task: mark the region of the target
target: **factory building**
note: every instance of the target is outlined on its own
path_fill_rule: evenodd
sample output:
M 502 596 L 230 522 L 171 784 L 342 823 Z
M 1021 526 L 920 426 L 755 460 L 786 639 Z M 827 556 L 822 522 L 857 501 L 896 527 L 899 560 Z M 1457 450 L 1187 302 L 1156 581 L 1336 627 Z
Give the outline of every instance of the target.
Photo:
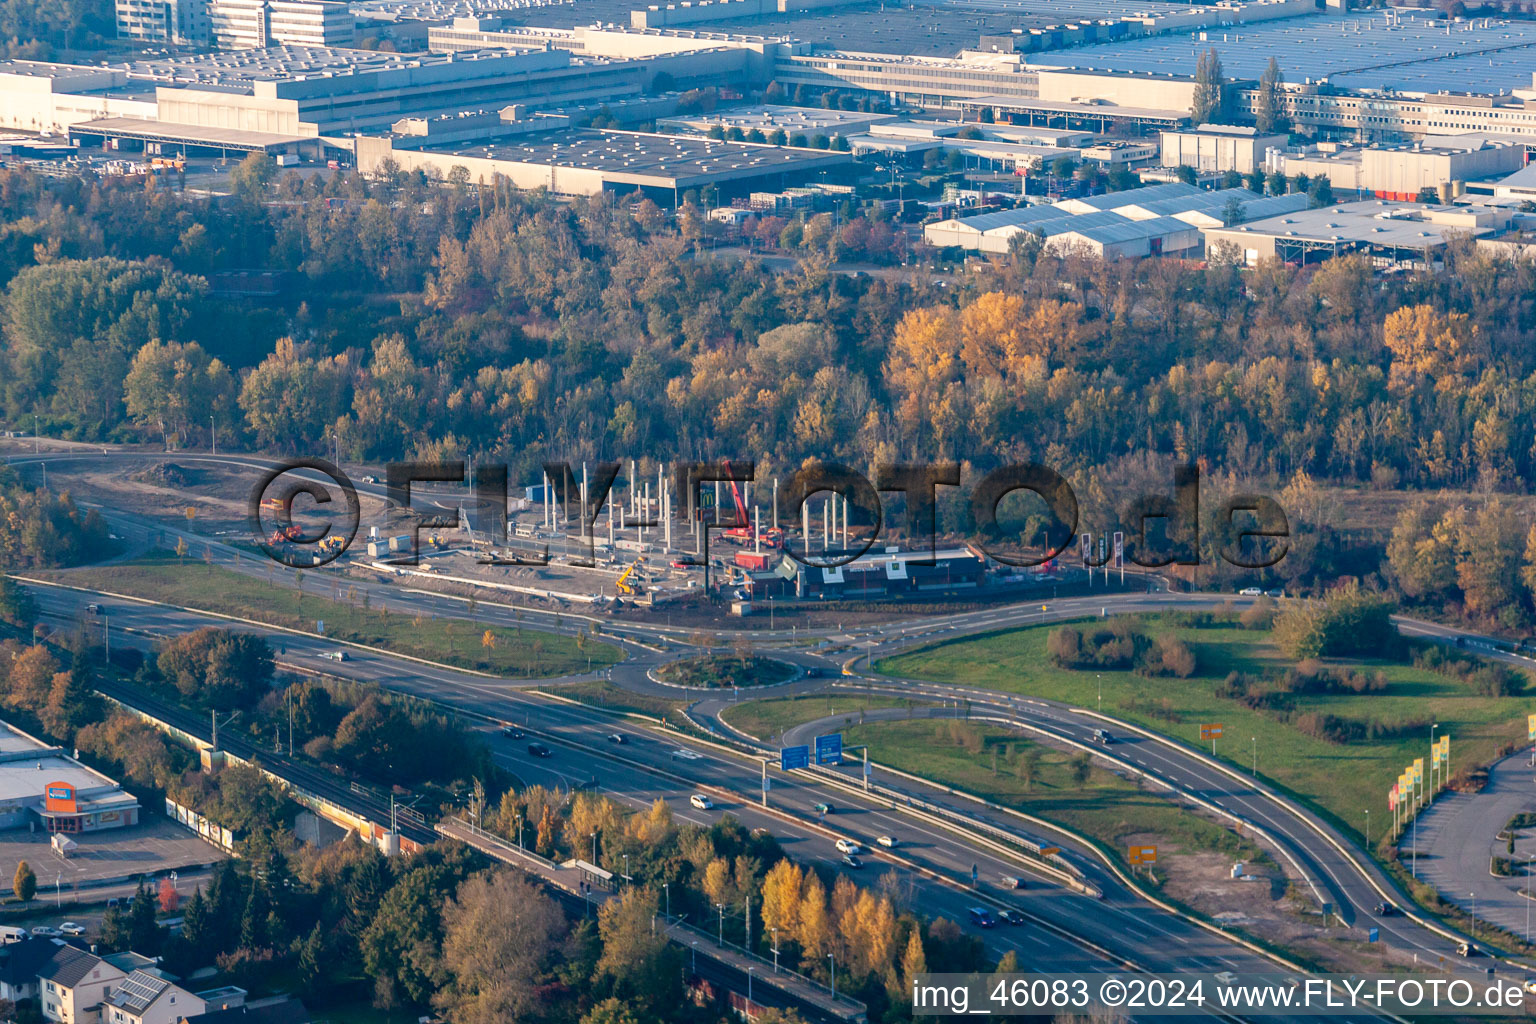
M 1456 237 L 1486 238 L 1507 231 L 1514 217 L 1511 209 L 1481 206 L 1449 206 L 1371 200 L 1301 211 L 1265 219 L 1204 230 L 1207 249 L 1220 245 L 1234 247 L 1250 265 L 1264 259 L 1278 259 L 1298 265 L 1323 261 L 1346 253 L 1365 252 L 1383 266 L 1402 264 L 1432 264 L 1449 241 Z
M 1207 191 L 1182 183 L 1171 183 L 937 222 L 925 227 L 925 239 L 937 248 L 956 247 L 975 252 L 1006 254 L 1016 234 L 1029 233 L 1041 238 L 1047 251 L 1087 254 L 1104 259 L 1137 258 L 1158 255 L 1191 255 L 1201 250 L 1201 229 L 1306 209 L 1305 195 L 1264 197 L 1245 189 Z
M 209 0 L 115 0 L 116 33 L 119 38 L 150 42 L 158 42 L 190 46 L 206 46 L 210 40 Z
M 1261 133 L 1255 128 L 1247 126 L 1214 124 L 1202 124 L 1192 129 L 1160 132 L 1159 162 L 1162 167 L 1188 166 L 1203 174 L 1212 174 L 1230 171 L 1246 174 L 1263 167 L 1267 151 L 1272 148 L 1283 148 L 1288 142 L 1288 135 L 1276 133 Z
M 1423 192 L 1437 192 L 1443 185 L 1458 195 L 1457 187 L 1469 181 L 1499 180 L 1526 166 L 1527 145 L 1505 138 L 1491 138 L 1480 132 L 1461 136 L 1433 136 L 1411 145 L 1383 146 L 1354 146 L 1325 142 L 1301 151 L 1274 153 L 1267 167 L 1288 176 L 1305 175 L 1310 178 L 1326 177 L 1335 192 L 1349 190 L 1398 201 L 1417 201 Z
M 48 745 L 0 722 L 0 830 L 38 828 L 57 833 L 79 833 L 137 825 L 140 803 L 112 780 L 66 755 L 62 748 Z
M 702 138 L 634 132 L 575 129 L 532 135 L 491 144 L 398 150 L 390 138 L 358 136 L 356 143 L 357 167 L 366 173 L 378 170 L 388 161 L 405 170 L 421 170 L 443 178 L 462 166 L 473 181 L 491 182 L 500 177 L 523 189 L 546 189 L 557 195 L 594 195 L 605 191 L 642 192 L 661 204 L 676 205 L 685 191 L 713 185 L 726 197 L 743 196 L 770 188 L 781 191 L 786 185 L 850 167 L 853 159 L 846 154 L 759 144 L 725 142 Z
M 115 0 L 117 34 L 121 38 L 195 46 L 216 45 L 225 49 L 249 49 L 280 45 L 341 47 L 354 45 L 355 20 L 345 0 Z
M 0 62 L 0 126 L 31 131 L 60 131 L 78 125 L 83 133 L 115 130 L 112 119 L 142 120 L 141 130 L 172 141 L 183 132 L 194 145 L 212 130 L 270 135 L 275 146 L 292 139 L 388 129 L 403 117 L 433 118 L 469 110 L 492 110 L 519 103 L 551 108 L 641 95 L 654 68 L 649 62 L 574 57 L 566 51 L 497 52 L 439 55 L 405 55 L 331 48 L 277 47 L 91 66 L 24 61 Z
M 284 45 L 315 47 L 349 47 L 354 43 L 355 21 L 344 0 L 211 0 L 209 7 L 210 34 L 216 45 L 224 49 L 254 49 Z

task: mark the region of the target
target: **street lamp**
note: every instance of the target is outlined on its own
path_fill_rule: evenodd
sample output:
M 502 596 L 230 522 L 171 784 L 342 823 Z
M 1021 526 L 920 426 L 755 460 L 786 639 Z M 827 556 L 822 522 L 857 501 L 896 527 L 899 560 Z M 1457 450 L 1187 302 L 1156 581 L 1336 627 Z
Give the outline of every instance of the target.
M 624 870 L 623 878 L 627 886 L 630 883 L 630 879 L 628 867 L 628 860 L 629 858 L 627 852 L 623 854 Z
M 719 929 L 717 939 L 717 944 L 723 947 L 723 903 L 717 903 L 716 905 L 719 912 Z
M 1252 774 L 1256 779 L 1257 752 L 1256 754 L 1256 736 L 1252 738 L 1253 752 L 1253 763 Z
M 1476 913 L 1475 891 L 1469 893 L 1469 898 L 1471 901 L 1471 915 L 1473 919 L 1471 929 L 1475 935 Z
M 1097 674 L 1096 676 L 1098 683 L 1098 705 L 1097 710 L 1102 714 L 1102 674 Z
M 834 954 L 828 953 L 829 965 L 829 990 L 834 999 L 836 998 L 835 981 L 835 961 Z
M 1365 809 L 1365 835 L 1367 852 L 1370 848 L 1369 809 Z
M 778 973 L 778 964 L 779 948 L 777 942 L 777 930 L 776 926 L 771 926 L 770 930 L 772 934 L 772 948 L 774 973 Z M 1529 857 L 1528 859 L 1528 875 L 1529 873 Z
M 747 968 L 748 991 L 747 996 L 748 1003 L 750 1004 L 752 1000 L 752 985 L 753 973 L 755 970 L 755 965 L 749 965 Z
M 592 864 L 597 867 L 598 864 L 597 851 L 597 832 L 593 830 L 590 834 L 592 841 Z
M 663 885 L 665 899 L 666 915 L 669 921 L 671 917 L 670 910 L 670 882 L 664 882 Z

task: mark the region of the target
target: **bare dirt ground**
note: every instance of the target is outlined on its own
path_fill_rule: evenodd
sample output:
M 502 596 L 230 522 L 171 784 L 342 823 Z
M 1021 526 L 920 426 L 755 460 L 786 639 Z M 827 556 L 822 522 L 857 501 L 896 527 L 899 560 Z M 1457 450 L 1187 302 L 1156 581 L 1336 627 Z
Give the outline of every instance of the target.
M 1166 894 L 1224 926 L 1287 950 L 1336 972 L 1389 971 L 1415 967 L 1411 954 L 1393 951 L 1384 945 L 1369 943 L 1366 927 L 1346 928 L 1334 917 L 1325 928 L 1312 895 L 1296 888 L 1303 883 L 1278 866 L 1280 858 L 1268 849 L 1264 860 L 1244 862 L 1245 872 L 1257 881 L 1241 881 L 1231 877 L 1233 858 L 1209 851 L 1184 851 L 1156 868 Z M 1135 841 L 1167 842 L 1150 835 Z

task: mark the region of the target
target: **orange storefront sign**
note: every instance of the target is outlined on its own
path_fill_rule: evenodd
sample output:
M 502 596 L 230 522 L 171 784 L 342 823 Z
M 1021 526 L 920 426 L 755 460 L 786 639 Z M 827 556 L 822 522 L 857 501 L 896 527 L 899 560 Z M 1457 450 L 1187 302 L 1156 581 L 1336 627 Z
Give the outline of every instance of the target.
M 52 812 L 73 813 L 77 812 L 76 792 L 75 787 L 66 782 L 49 782 L 45 788 L 45 810 Z

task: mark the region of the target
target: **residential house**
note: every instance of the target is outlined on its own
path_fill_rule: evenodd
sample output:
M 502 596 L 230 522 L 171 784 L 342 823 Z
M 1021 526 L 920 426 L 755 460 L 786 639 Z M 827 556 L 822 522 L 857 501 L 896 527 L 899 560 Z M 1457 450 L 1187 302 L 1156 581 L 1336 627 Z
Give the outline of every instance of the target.
M 69 945 L 60 944 L 38 971 L 41 1005 L 45 1019 L 60 1024 L 100 1024 L 102 1003 L 115 987 L 127 977 L 127 972 L 101 957 Z
M 39 994 L 39 973 L 62 943 L 50 938 L 28 937 L 20 941 L 0 946 L 0 998 L 14 1003 L 26 999 L 37 998 Z
M 152 966 L 136 970 L 117 986 L 103 1000 L 101 1024 L 177 1024 L 189 1016 L 202 1015 L 206 1007 L 205 1001 L 193 993 L 176 985 L 174 977 Z

